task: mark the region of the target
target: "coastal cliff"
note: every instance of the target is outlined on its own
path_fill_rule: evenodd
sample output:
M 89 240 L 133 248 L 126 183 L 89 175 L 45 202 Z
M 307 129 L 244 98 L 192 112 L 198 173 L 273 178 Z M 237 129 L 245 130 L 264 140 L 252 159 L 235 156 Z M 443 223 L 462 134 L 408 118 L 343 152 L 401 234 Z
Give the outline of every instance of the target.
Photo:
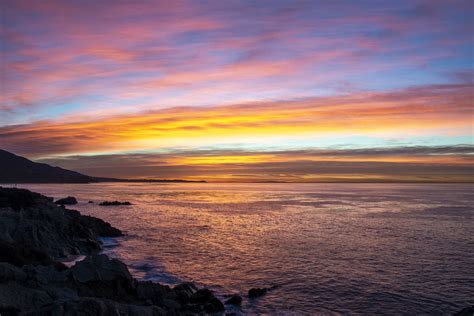
M 208 289 L 199 289 L 191 283 L 183 283 L 173 288 L 153 282 L 136 280 L 132 277 L 125 264 L 100 253 L 101 245 L 97 237 L 117 237 L 123 235 L 120 230 L 97 218 L 82 215 L 78 212 L 57 205 L 48 197 L 24 189 L 0 188 L 0 315 L 169 315 L 212 314 L 224 312 L 224 306 Z M 71 268 L 60 262 L 71 257 L 85 255 L 85 259 L 75 263 Z

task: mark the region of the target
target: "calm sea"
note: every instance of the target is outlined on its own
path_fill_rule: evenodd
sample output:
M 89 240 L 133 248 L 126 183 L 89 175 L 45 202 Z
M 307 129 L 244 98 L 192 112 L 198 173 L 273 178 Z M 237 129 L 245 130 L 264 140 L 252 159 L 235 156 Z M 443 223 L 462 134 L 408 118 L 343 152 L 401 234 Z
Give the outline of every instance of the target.
M 228 309 L 239 314 L 303 315 L 308 314 L 450 314 L 474 303 L 474 198 L 472 185 L 402 184 L 182 184 L 102 183 L 82 185 L 22 185 L 32 190 L 57 198 L 74 195 L 80 203 L 73 207 L 83 213 L 102 218 L 126 232 L 126 237 L 106 241 L 105 252 L 124 261 L 136 278 L 172 284 L 189 281 L 211 288 L 220 295 L 238 293 L 244 296 L 251 287 L 275 287 L 266 296 L 250 301 L 245 298 L 241 309 Z M 106 207 L 86 203 L 90 200 L 97 202 L 108 200 L 130 201 L 134 206 Z

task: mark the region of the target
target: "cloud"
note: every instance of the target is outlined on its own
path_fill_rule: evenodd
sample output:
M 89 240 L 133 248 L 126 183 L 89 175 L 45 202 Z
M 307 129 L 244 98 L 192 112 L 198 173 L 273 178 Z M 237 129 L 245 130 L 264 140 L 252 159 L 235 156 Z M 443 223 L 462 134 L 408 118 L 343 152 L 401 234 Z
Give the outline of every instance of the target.
M 449 65 L 467 63 L 470 59 L 470 37 L 468 1 L 456 1 L 450 5 L 432 1 L 384 3 L 374 6 L 370 1 L 355 3 L 278 2 L 271 6 L 265 4 L 227 1 L 221 4 L 186 1 L 118 1 L 6 1 L 1 2 L 1 10 L 5 12 L 0 35 L 6 44 L 2 52 L 2 96 L 0 109 L 8 111 L 0 120 L 1 124 L 24 123 L 93 111 L 124 113 L 187 105 L 216 105 L 324 95 L 339 93 L 341 80 L 364 91 L 406 88 L 416 83 L 425 85 L 440 82 L 439 71 L 459 71 Z M 447 76 L 440 83 L 453 80 Z
M 473 181 L 471 167 L 474 150 L 473 146 L 466 145 L 462 146 L 443 146 L 433 147 L 421 146 L 386 148 L 323 150 L 305 150 L 253 152 L 238 150 L 177 150 L 165 153 L 139 153 L 87 156 L 73 156 L 43 159 L 42 162 L 76 170 L 96 176 L 133 178 L 168 178 L 204 179 L 210 181 L 298 181 L 302 182 L 323 181 L 445 181 Z
M 439 134 L 467 135 L 471 129 L 471 110 L 472 90 L 470 85 L 438 85 L 406 89 L 395 92 L 370 94 L 357 94 L 338 97 L 316 98 L 288 101 L 263 102 L 210 107 L 180 107 L 157 111 L 92 119 L 83 117 L 81 121 L 40 121 L 35 123 L 0 127 L 0 140 L 4 148 L 20 153 L 38 157 L 50 155 L 99 152 L 114 152 L 136 150 L 154 150 L 167 147 L 186 146 L 197 147 L 214 144 L 224 144 L 240 139 L 248 142 L 257 137 L 272 139 L 277 139 L 288 135 L 312 138 L 324 135 L 344 135 L 348 137 L 355 135 L 378 136 L 403 135 L 407 137 L 424 133 Z

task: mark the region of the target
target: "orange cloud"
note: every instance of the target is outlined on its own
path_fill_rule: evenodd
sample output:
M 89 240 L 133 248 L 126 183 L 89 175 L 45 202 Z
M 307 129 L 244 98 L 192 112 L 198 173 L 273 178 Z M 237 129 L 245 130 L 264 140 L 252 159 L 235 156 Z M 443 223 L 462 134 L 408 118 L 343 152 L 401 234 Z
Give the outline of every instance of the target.
M 26 149 L 36 156 L 78 153 L 134 151 L 145 151 L 171 147 L 196 147 L 237 142 L 253 142 L 256 138 L 274 140 L 290 135 L 310 139 L 320 136 L 343 135 L 349 137 L 359 135 L 379 137 L 383 135 L 413 136 L 419 134 L 444 134 L 448 131 L 454 134 L 464 135 L 470 131 L 472 122 L 471 117 L 472 111 L 470 101 L 472 97 L 471 87 L 467 85 L 447 85 L 405 90 L 395 93 L 351 95 L 353 96 L 305 99 L 298 101 L 284 101 L 211 107 L 181 107 L 129 115 L 84 119 L 80 121 L 46 121 L 0 128 L 0 139 L 6 148 L 21 152 Z

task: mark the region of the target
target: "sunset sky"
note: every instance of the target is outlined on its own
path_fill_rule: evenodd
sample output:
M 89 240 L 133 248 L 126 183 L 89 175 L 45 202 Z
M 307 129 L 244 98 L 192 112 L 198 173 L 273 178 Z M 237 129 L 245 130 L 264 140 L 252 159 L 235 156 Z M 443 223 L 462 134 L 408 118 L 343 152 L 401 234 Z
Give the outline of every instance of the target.
M 474 5 L 472 1 L 316 1 L 95 1 L 43 1 L 1 0 L 0 118 L 0 148 L 29 158 L 96 176 L 136 178 L 173 178 L 224 181 L 474 181 L 472 169 L 473 143 Z

